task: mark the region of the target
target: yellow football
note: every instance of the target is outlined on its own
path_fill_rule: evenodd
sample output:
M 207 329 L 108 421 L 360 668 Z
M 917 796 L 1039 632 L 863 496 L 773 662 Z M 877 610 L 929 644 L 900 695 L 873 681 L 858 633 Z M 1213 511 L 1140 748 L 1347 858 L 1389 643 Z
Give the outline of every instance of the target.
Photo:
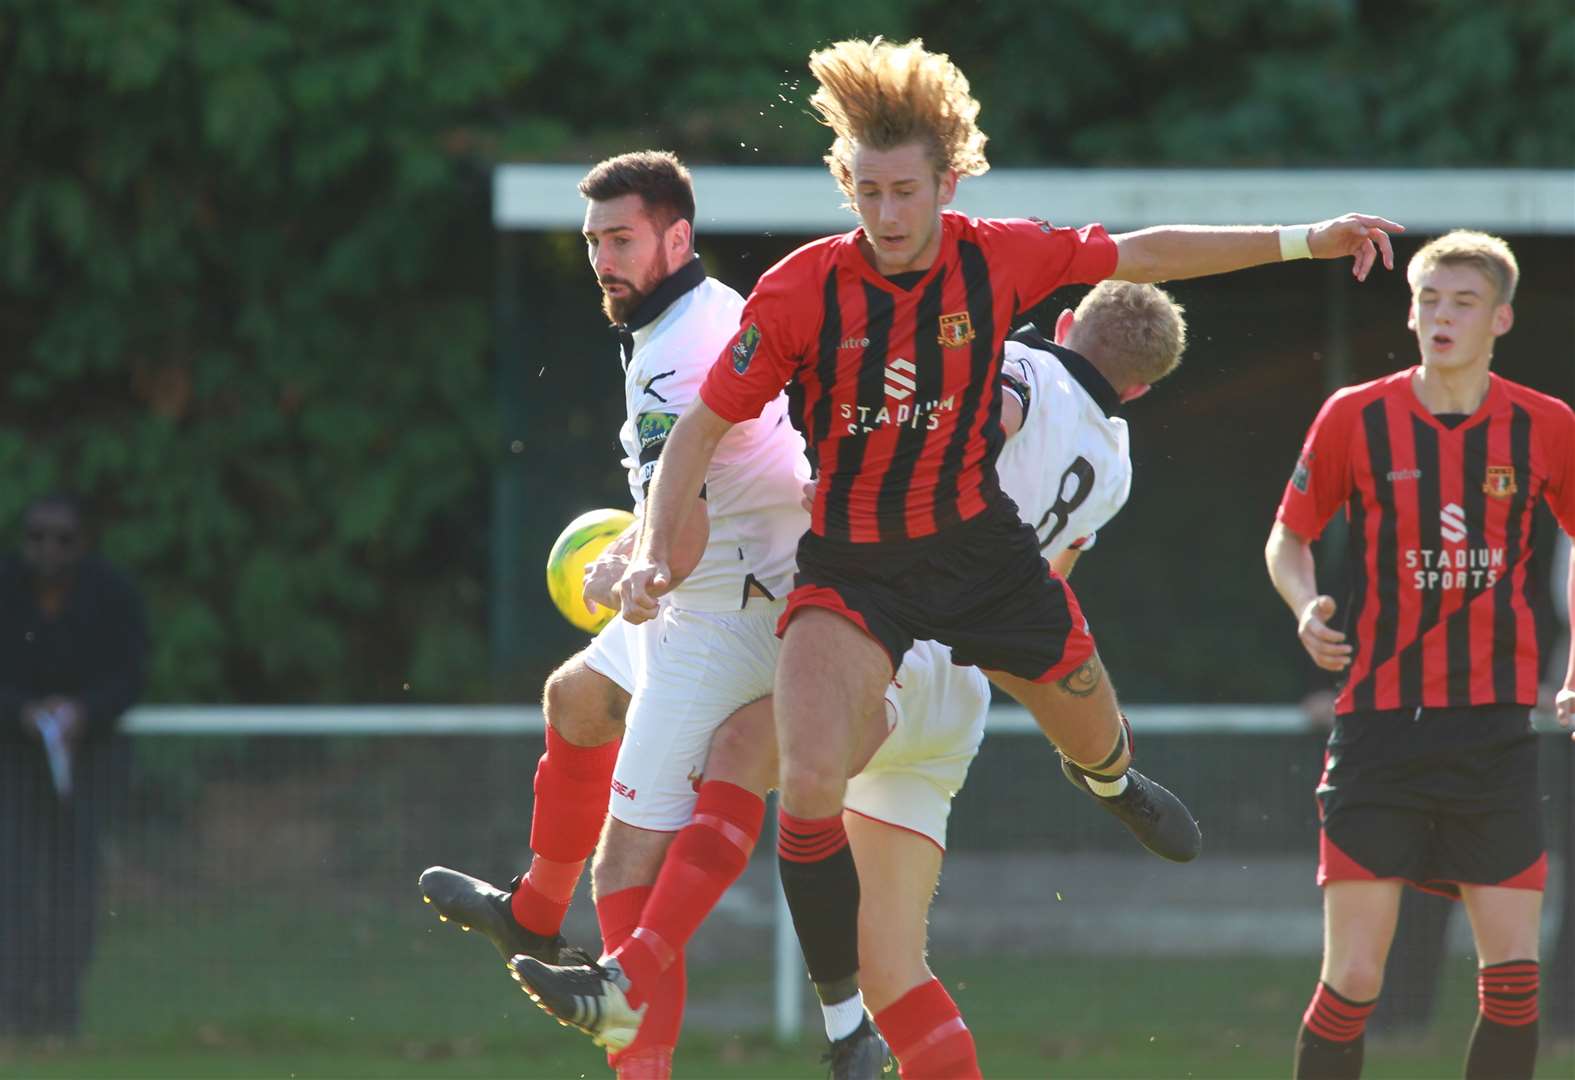
M 546 564 L 546 578 L 550 597 L 557 608 L 571 624 L 592 634 L 597 633 L 618 614 L 615 610 L 599 606 L 592 610 L 583 597 L 583 575 L 585 567 L 599 557 L 605 550 L 634 520 L 634 514 L 622 509 L 597 509 L 582 514 L 569 523 L 553 545 Z

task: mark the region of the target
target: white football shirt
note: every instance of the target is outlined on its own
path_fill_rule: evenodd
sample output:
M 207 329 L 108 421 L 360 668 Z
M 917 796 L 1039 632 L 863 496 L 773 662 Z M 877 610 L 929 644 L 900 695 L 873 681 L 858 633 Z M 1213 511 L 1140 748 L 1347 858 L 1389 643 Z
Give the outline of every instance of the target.
M 670 603 L 681 609 L 708 611 L 740 610 L 751 596 L 783 598 L 792 587 L 797 541 L 810 522 L 799 501 L 809 474 L 803 441 L 788 419 L 785 394 L 779 394 L 756 419 L 735 425 L 720 442 L 706 475 L 705 492 L 710 517 L 710 537 L 706 553 L 693 573 L 670 594 Z M 695 399 L 708 370 L 737 330 L 744 300 L 735 290 L 707 276 L 698 258 L 666 279 L 636 311 L 625 335 L 626 419 L 619 433 L 636 513 L 641 513 L 662 446 L 680 415 Z
M 1052 343 L 1030 324 L 1010 336 L 1004 346 L 1003 378 L 1025 384 L 1028 400 L 1022 427 L 1004 446 L 996 463 L 1002 488 L 1018 505 L 1022 519 L 1036 530 L 1044 556 L 1049 559 L 1071 546 L 1091 547 L 1096 532 L 1122 508 L 1130 494 L 1131 468 L 1128 429 L 1124 419 L 1111 415 L 1121 404 L 1115 391 L 1083 356 Z

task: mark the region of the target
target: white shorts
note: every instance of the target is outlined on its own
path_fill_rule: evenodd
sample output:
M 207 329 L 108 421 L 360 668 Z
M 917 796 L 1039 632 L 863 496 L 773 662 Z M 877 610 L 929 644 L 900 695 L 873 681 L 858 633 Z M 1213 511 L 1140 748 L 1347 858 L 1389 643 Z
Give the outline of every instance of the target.
M 751 601 L 743 611 L 703 612 L 663 607 L 656 619 L 633 629 L 635 680 L 622 743 L 614 771 L 610 801 L 611 816 L 625 824 L 653 831 L 677 831 L 689 824 L 714 731 L 738 708 L 771 694 L 780 644 L 774 629 L 786 602 Z
M 644 632 L 655 625 L 655 621 L 634 625 L 619 617 L 614 619 L 601 630 L 582 654 L 585 665 L 615 683 L 627 694 L 633 695 L 639 680 L 639 650 L 636 644 Z
M 932 641 L 919 641 L 909 650 L 886 696 L 893 729 L 864 770 L 848 782 L 843 807 L 863 816 L 923 835 L 944 850 L 947 824 L 952 798 L 961 789 L 970 765 L 982 742 L 990 697 L 989 681 L 977 668 L 953 666 L 949 648 Z

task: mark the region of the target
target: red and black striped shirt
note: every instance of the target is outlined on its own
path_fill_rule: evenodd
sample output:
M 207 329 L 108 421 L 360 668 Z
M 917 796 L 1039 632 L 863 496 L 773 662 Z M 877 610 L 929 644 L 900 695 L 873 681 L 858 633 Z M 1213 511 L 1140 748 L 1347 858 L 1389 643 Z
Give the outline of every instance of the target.
M 1002 497 L 994 466 L 1002 442 L 1000 372 L 1002 345 L 1014 317 L 1064 284 L 1101 282 L 1116 269 L 1116 244 L 1099 224 L 1073 231 L 1030 219 L 972 219 L 951 211 L 943 212 L 941 248 L 932 266 L 908 289 L 878 273 L 858 248 L 862 229 L 811 243 L 795 251 L 764 274 L 746 304 L 738 333 L 715 363 L 699 393 L 709 408 L 733 423 L 752 418 L 787 385 L 791 412 L 820 471 L 810 530 L 829 539 L 862 544 L 894 542 L 929 536 L 974 517 Z
M 1431 415 L 1414 394 L 1411 368 L 1369 383 L 1340 390 L 1327 401 L 1314 422 L 1278 510 L 1277 519 L 1299 536 L 1314 539 L 1343 503 L 1349 516 L 1353 583 L 1344 626 L 1354 653 L 1347 680 L 1336 703 L 1336 712 L 1506 704 L 1532 705 L 1536 702 L 1540 661 L 1534 609 L 1548 603 L 1548 583 L 1529 572 L 1535 504 L 1543 498 L 1565 530 L 1575 532 L 1575 411 L 1559 400 L 1494 375 L 1477 411 L 1453 429 Z

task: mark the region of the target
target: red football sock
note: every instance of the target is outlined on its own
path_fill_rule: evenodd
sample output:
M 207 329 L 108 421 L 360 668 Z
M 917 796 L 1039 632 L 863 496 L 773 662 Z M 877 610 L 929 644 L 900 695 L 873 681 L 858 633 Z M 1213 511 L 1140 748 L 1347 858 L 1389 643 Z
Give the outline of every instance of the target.
M 631 981 L 630 1002 L 636 1006 L 654 998 L 663 972 L 678 958 L 691 936 L 744 869 L 760 832 L 764 809 L 763 799 L 745 789 L 723 781 L 703 782 L 690 824 L 681 831 L 669 849 L 639 925 L 614 953 Z
M 534 784 L 535 797 L 530 844 L 534 856 L 530 869 L 514 892 L 511 905 L 515 919 L 529 931 L 548 936 L 559 932 L 585 862 L 593 851 L 605 820 L 612 774 L 620 741 L 582 748 L 568 742 L 549 726 L 546 733 L 546 750 L 539 761 Z
M 888 1042 L 899 1064 L 899 1074 L 902 1080 L 979 1080 L 981 1074 L 974 1041 L 956 1005 L 937 978 L 909 991 L 875 1016 L 876 1024 Z
M 672 1065 L 673 1049 L 669 1047 L 655 1047 L 636 1052 L 632 1046 L 620 1054 L 609 1054 L 609 1062 L 615 1067 L 617 1080 L 669 1080 L 672 1076 Z
M 511 901 L 511 909 L 520 924 L 533 932 L 549 936 L 556 933 L 561 927 L 585 864 L 585 859 L 568 862 L 558 862 L 535 853 L 529 869 L 517 887 Z
M 621 1052 L 609 1052 L 608 1061 L 621 1080 L 663 1080 L 670 1075 L 672 1056 L 680 1032 L 686 997 L 686 971 L 682 954 L 661 974 L 651 996 L 650 1006 L 635 1040 Z M 603 938 L 604 953 L 611 953 L 624 943 L 639 923 L 641 914 L 652 892 L 651 886 L 627 888 L 597 899 L 596 907 Z
M 595 907 L 603 943 L 603 955 L 608 955 L 624 943 L 632 932 L 639 924 L 640 916 L 650 896 L 651 886 L 638 886 L 597 897 Z

